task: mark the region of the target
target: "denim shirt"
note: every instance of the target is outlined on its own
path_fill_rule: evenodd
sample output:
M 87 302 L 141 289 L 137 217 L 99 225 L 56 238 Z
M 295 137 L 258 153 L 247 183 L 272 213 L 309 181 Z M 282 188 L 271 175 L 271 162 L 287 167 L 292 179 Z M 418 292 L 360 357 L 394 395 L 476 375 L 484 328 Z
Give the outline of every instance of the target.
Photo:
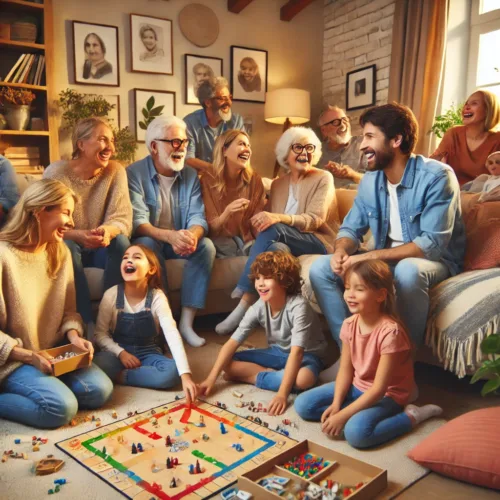
M 187 128 L 187 135 L 190 140 L 190 143 L 187 149 L 186 158 L 197 158 L 207 162 L 212 163 L 213 150 L 217 137 L 227 130 L 232 129 L 245 130 L 243 118 L 239 115 L 235 113 L 232 114 L 232 118 L 227 122 L 221 122 L 216 128 L 215 133 L 208 123 L 204 109 L 200 109 L 189 114 L 184 118 Z
M 453 170 L 448 166 L 438 161 L 425 158 L 420 155 L 411 155 L 407 163 L 402 180 L 397 189 L 399 207 L 404 243 L 414 242 L 429 260 L 443 262 L 453 275 L 462 271 L 466 244 L 465 231 L 461 213 L 459 185 Z M 383 171 L 365 173 L 361 182 L 352 208 L 345 218 L 336 239 L 348 238 L 359 244 L 368 230 L 372 231 L 376 249 L 386 248 L 390 217 L 388 200 L 387 179 Z
M 19 192 L 16 181 L 16 176 L 15 171 L 10 161 L 0 154 L 0 204 L 7 213 L 19 200 Z
M 134 163 L 127 168 L 128 183 L 133 212 L 133 234 L 141 224 L 149 224 L 158 227 L 161 210 L 161 202 L 158 175 L 152 159 L 150 155 Z M 200 183 L 196 171 L 190 167 L 185 166 L 182 171 L 175 173 L 175 178 L 171 190 L 171 200 L 172 218 L 175 230 L 187 229 L 196 225 L 202 226 L 207 234 L 208 228 L 205 216 L 205 209 L 202 197 Z

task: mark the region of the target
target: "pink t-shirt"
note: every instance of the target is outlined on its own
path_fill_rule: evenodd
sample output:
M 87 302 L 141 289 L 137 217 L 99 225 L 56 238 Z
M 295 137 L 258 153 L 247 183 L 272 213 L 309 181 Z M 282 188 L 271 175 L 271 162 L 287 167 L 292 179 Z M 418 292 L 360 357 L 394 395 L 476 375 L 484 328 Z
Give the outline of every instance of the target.
M 406 351 L 407 355 L 403 360 L 394 370 L 385 396 L 390 397 L 402 406 L 406 404 L 414 388 L 414 372 L 411 351 L 412 347 L 408 336 L 405 330 L 391 318 L 385 316 L 369 334 L 362 334 L 359 327 L 359 315 L 355 314 L 345 320 L 342 326 L 340 337 L 344 344 L 344 348 L 349 348 L 354 369 L 353 385 L 359 390 L 364 392 L 371 388 L 373 384 L 381 355 Z

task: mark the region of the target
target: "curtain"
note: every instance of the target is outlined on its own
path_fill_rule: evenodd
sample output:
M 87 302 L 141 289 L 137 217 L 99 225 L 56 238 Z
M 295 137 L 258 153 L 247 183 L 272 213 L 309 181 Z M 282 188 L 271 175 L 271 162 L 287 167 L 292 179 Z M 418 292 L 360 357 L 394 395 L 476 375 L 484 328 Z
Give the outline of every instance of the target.
M 437 111 L 438 99 L 443 78 L 449 0 L 396 0 L 394 18 L 391 61 L 388 98 L 389 102 L 395 101 L 406 105 L 412 109 L 419 124 L 419 137 L 415 153 L 427 156 L 431 153 L 430 148 L 431 137 L 429 133 Z

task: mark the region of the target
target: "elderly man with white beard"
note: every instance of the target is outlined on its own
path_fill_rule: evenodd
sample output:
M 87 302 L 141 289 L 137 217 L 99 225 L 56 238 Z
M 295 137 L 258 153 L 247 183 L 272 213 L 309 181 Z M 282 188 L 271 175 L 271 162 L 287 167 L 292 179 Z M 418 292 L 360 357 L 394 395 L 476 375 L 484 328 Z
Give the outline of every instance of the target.
M 335 188 L 346 188 L 357 189 L 357 185 L 361 180 L 366 169 L 366 157 L 360 153 L 361 136 L 352 136 L 350 121 L 343 110 L 336 106 L 329 106 L 326 110 L 322 112 L 318 120 L 318 124 L 324 139 L 323 153 L 318 166 L 331 172 L 334 177 Z
M 204 236 L 208 231 L 200 185 L 196 170 L 184 165 L 189 142 L 184 121 L 174 116 L 160 116 L 150 123 L 146 132 L 146 142 L 150 155 L 126 168 L 133 211 L 133 228 L 134 244 L 142 244 L 152 249 L 157 255 L 160 262 L 164 289 L 167 293 L 167 280 L 165 260 L 174 259 L 187 259 L 183 274 L 181 293 L 182 310 L 179 325 L 179 331 L 186 342 L 195 347 L 203 345 L 205 340 L 197 335 L 193 328 L 193 323 L 197 310 L 204 308 L 207 291 L 216 251 L 212 241 Z
M 204 82 L 199 87 L 197 93 L 198 100 L 203 108 L 187 115 L 184 119 L 187 126 L 187 132 L 190 142 L 187 150 L 186 163 L 197 170 L 202 171 L 211 167 L 213 151 L 216 139 L 227 130 L 234 129 L 245 131 L 243 117 L 231 111 L 232 103 L 232 95 L 230 94 L 227 80 L 221 76 Z

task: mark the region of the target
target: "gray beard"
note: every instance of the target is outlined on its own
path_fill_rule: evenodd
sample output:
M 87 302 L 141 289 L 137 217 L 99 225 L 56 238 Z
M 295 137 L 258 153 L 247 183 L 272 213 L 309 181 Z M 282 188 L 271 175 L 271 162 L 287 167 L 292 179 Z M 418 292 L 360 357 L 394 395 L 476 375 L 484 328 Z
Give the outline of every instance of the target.
M 232 112 L 231 108 L 227 113 L 225 113 L 220 109 L 219 108 L 218 113 L 220 118 L 225 122 L 227 122 L 231 120 L 232 116 Z
M 346 133 L 344 136 L 338 135 L 340 134 L 335 134 L 333 137 L 329 138 L 329 140 L 339 145 L 344 145 L 348 144 L 352 137 L 350 133 Z

